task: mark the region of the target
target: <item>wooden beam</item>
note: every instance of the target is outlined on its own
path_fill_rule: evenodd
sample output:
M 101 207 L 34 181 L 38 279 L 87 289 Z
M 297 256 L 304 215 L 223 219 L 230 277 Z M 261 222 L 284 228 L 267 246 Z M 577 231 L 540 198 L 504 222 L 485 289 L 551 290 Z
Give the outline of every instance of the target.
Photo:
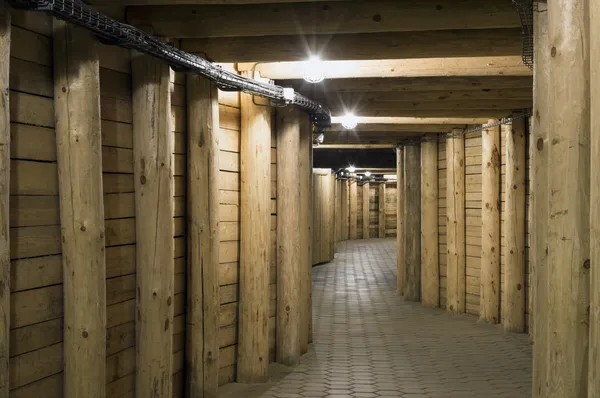
M 369 189 L 370 185 L 368 182 L 363 184 L 362 188 L 363 204 L 362 208 L 363 226 L 363 239 L 369 239 L 370 229 L 370 202 Z
M 369 171 L 377 174 L 378 173 L 394 172 L 395 174 L 396 169 L 394 168 L 362 168 L 356 167 L 356 172 L 367 171 Z
M 525 331 L 525 239 L 525 215 L 526 201 L 525 197 L 526 169 L 525 123 L 523 119 L 513 120 L 511 128 L 507 129 L 506 140 L 507 153 L 505 190 L 506 196 L 504 220 L 505 250 L 505 257 L 504 272 L 505 280 L 503 286 L 505 295 L 503 308 L 504 330 L 519 333 Z
M 360 124 L 354 129 L 349 130 L 344 128 L 339 124 L 333 124 L 326 132 L 327 139 L 336 132 L 339 135 L 346 135 L 350 136 L 355 135 L 363 135 L 367 133 L 376 133 L 382 135 L 392 136 L 396 133 L 414 132 L 419 133 L 449 133 L 454 128 L 464 128 L 466 125 L 430 124 Z
M 437 140 L 423 140 L 421 143 L 421 282 L 422 286 L 421 290 L 422 302 L 424 306 L 434 308 L 439 306 L 439 277 L 438 218 L 438 149 Z
M 11 15 L 4 1 L 0 6 L 0 56 L 2 60 L 0 67 L 0 187 L 0 313 L 0 398 L 9 398 L 10 380 L 9 374 L 10 360 L 10 328 L 11 318 L 10 283 L 11 277 L 9 228 L 10 210 L 9 206 L 10 190 L 10 96 L 9 92 L 10 80 L 11 19 Z
M 341 240 L 345 241 L 349 239 L 349 180 L 341 180 L 341 209 L 342 226 L 341 224 L 342 231 Z
M 532 320 L 530 327 L 533 341 L 532 398 L 547 398 L 546 376 L 547 360 L 548 290 L 548 248 L 547 244 L 548 234 L 548 185 L 549 167 L 548 160 L 550 145 L 548 131 L 550 116 L 548 108 L 551 84 L 549 73 L 550 54 L 548 40 L 548 22 L 547 3 L 538 2 L 538 12 L 534 14 L 534 36 L 535 50 L 534 77 L 535 83 L 534 88 L 533 129 L 530 139 L 530 176 L 530 219 L 528 227 L 530 247 L 531 281 Z M 598 225 L 594 221 L 594 187 L 592 182 L 591 204 L 591 226 Z M 590 333 L 593 333 L 593 321 L 590 319 Z M 592 156 L 591 173 L 595 172 Z M 590 37 L 593 43 L 596 37 L 592 33 Z M 592 101 L 595 94 L 592 86 Z M 593 86 L 594 78 L 592 74 L 591 81 Z M 591 259 L 596 263 L 593 253 Z M 593 351 L 590 347 L 590 359 Z M 592 249 L 595 243 L 592 238 Z M 592 309 L 589 315 L 595 314 Z M 591 113 L 593 121 L 595 113 Z M 593 146 L 596 142 L 591 139 Z
M 312 127 L 308 117 L 300 118 L 300 145 L 299 160 L 300 164 L 299 168 L 300 172 L 300 258 L 301 285 L 300 292 L 301 313 L 300 324 L 300 350 L 301 354 L 308 352 L 308 345 L 312 338 L 311 334 L 312 312 L 312 234 L 313 194 L 312 189 L 313 185 L 312 166 Z M 337 212 L 338 208 L 336 203 L 335 209 Z M 337 231 L 337 218 L 336 220 L 336 233 Z
M 187 154 L 188 165 L 187 180 L 188 251 L 187 282 L 186 348 L 187 374 L 186 389 L 189 396 L 216 397 L 219 379 L 219 342 L 218 337 L 220 306 L 219 291 L 219 244 L 220 240 L 219 215 L 220 194 L 219 187 L 219 114 L 218 91 L 215 85 L 198 75 L 187 74 L 187 129 L 188 133 Z
M 450 111 L 453 115 L 468 114 L 473 111 L 478 112 L 487 112 L 487 114 L 511 114 L 510 108 L 515 109 L 531 108 L 532 104 L 532 100 L 527 99 L 505 100 L 480 100 L 446 101 L 418 102 L 398 101 L 396 102 L 388 101 L 381 102 L 357 100 L 353 102 L 332 101 L 328 103 L 329 107 L 333 115 L 343 115 L 351 111 L 356 114 L 368 116 L 392 116 L 411 115 L 417 112 L 427 115 L 435 116 Z
M 271 117 L 269 107 L 254 105 L 252 95 L 241 94 L 241 164 L 240 168 L 241 192 L 241 230 L 240 253 L 240 288 L 237 371 L 237 381 L 243 383 L 265 382 L 268 378 L 269 346 L 268 340 L 269 280 L 270 254 L 270 177 Z
M 184 51 L 200 54 L 215 62 L 275 62 L 304 61 L 310 58 L 311 54 L 318 54 L 321 60 L 360 60 L 460 57 L 510 56 L 521 54 L 521 28 L 510 28 L 508 29 L 483 29 L 407 32 L 364 33 L 356 34 L 311 35 L 288 35 L 245 37 L 226 37 L 220 38 L 186 39 L 181 42 Z
M 589 25 L 588 0 L 556 0 L 548 3 L 548 34 L 550 49 L 549 71 L 551 84 L 548 107 L 549 153 L 548 198 L 549 202 L 548 237 L 548 284 L 547 343 L 547 397 L 587 396 L 589 327 L 590 251 L 590 148 Z M 572 104 L 577 104 L 577 111 L 573 112 Z
M 136 397 L 170 397 L 172 393 L 172 336 L 174 287 L 173 224 L 173 167 L 172 162 L 173 146 L 170 91 L 170 70 L 167 64 L 155 58 L 137 53 L 132 53 L 134 163 L 135 181 L 137 316 L 136 325 Z
M 445 58 L 378 60 L 342 61 L 325 61 L 326 79 L 361 78 L 368 78 L 383 77 L 387 78 L 436 77 L 507 76 L 532 76 L 531 71 L 523 64 L 520 56 L 505 56 L 501 57 Z M 260 72 L 262 77 L 278 80 L 295 79 L 302 79 L 307 65 L 303 62 L 276 62 L 257 65 L 253 63 L 238 63 L 238 69 L 242 71 L 256 70 Z M 433 90 L 444 90 L 450 87 L 442 87 L 429 89 Z
M 378 238 L 386 238 L 386 229 L 385 222 L 386 224 L 385 203 L 385 199 L 386 193 L 385 184 L 379 184 L 378 188 L 379 190 L 378 225 Z
M 357 181 L 352 180 L 348 183 L 350 184 L 349 190 L 350 188 L 349 195 L 349 240 L 357 240 L 357 218 L 358 214 L 357 201 Z
M 344 1 L 342 0 L 93 0 L 89 2 L 94 5 L 115 5 L 132 6 L 137 5 L 137 6 L 160 5 L 229 5 L 252 4 L 275 4 L 297 2 L 307 2 L 330 1 Z
M 300 329 L 301 305 L 300 299 L 301 279 L 301 268 L 298 261 L 301 255 L 299 243 L 300 239 L 300 161 L 299 157 L 300 147 L 300 120 L 303 116 L 296 107 L 286 107 L 278 110 L 277 133 L 277 214 L 283 214 L 287 215 L 277 219 L 277 308 L 276 351 L 277 362 L 292 367 L 300 362 Z
M 404 124 L 427 125 L 431 124 L 436 125 L 454 125 L 452 124 L 461 125 L 456 128 L 465 128 L 467 124 L 481 124 L 485 123 L 489 120 L 485 118 L 476 118 L 456 117 L 452 118 L 444 117 L 431 118 L 419 117 L 379 117 L 357 116 L 357 120 L 360 126 L 367 126 L 373 124 Z M 333 125 L 342 123 L 342 116 L 332 116 L 332 121 Z
M 500 143 L 500 126 L 482 130 L 482 234 L 480 296 L 480 319 L 491 324 L 496 324 L 500 322 L 500 209 L 501 204 L 500 197 L 500 182 L 501 166 Z M 488 123 L 493 124 L 497 120 L 491 119 Z
M 342 209 L 341 190 L 342 180 L 335 180 L 335 193 L 334 191 L 335 198 L 335 210 L 334 208 L 335 216 L 335 242 L 336 244 L 342 241 Z
M 128 21 L 135 25 L 152 27 L 156 35 L 165 37 L 194 38 L 288 35 L 332 34 L 468 29 L 497 28 L 519 28 L 519 19 L 510 3 L 499 0 L 489 0 L 485 5 L 476 0 L 466 0 L 458 4 L 448 0 L 435 2 L 431 1 L 403 4 L 391 1 L 374 0 L 367 2 L 325 3 L 327 4 L 313 3 L 282 4 L 275 7 L 268 5 L 242 5 L 234 7 L 202 6 L 173 6 L 129 7 L 127 14 Z
M 102 173 L 102 149 L 100 125 L 100 91 L 98 45 L 96 40 L 89 32 L 55 19 L 53 28 L 54 46 L 54 81 L 57 157 L 59 180 L 63 274 L 64 306 L 64 359 L 65 363 L 64 392 L 66 398 L 86 396 L 100 398 L 105 397 L 106 373 L 106 272 L 104 238 L 105 233 Z
M 522 103 L 523 108 L 518 108 L 506 109 L 502 108 L 480 109 L 465 109 L 458 106 L 452 109 L 421 109 L 417 110 L 409 109 L 401 109 L 397 108 L 391 103 L 383 104 L 378 103 L 374 104 L 366 104 L 359 109 L 337 108 L 332 107 L 332 111 L 334 115 L 345 115 L 349 110 L 355 112 L 368 116 L 412 116 L 428 118 L 445 117 L 453 118 L 454 117 L 460 117 L 483 118 L 487 119 L 492 118 L 500 118 L 509 117 L 513 109 L 524 109 L 531 108 L 532 104 L 528 104 Z
M 405 200 L 405 195 L 404 190 L 405 186 L 404 175 L 404 147 L 398 147 L 396 150 L 396 164 L 397 186 L 396 202 L 397 224 L 397 237 L 396 241 L 397 251 L 397 296 L 404 296 L 405 264 L 405 233 L 404 222 Z
M 447 275 L 447 310 L 452 313 L 464 313 L 466 309 L 466 269 L 465 236 L 466 232 L 465 221 L 465 156 L 464 135 L 457 134 L 456 136 L 447 138 L 446 143 L 447 171 L 447 207 Z
M 394 144 L 334 144 L 330 145 L 326 144 L 322 144 L 318 145 L 314 145 L 313 149 L 381 149 L 394 148 L 397 146 Z
M 405 262 L 404 295 L 406 301 L 420 301 L 421 297 L 420 293 L 421 281 L 421 248 L 420 235 L 414 231 L 420 231 L 421 213 L 421 202 L 420 159 L 420 143 L 407 145 L 404 148 L 404 194 L 405 198 L 404 217 L 404 246 L 405 254 L 404 258 Z

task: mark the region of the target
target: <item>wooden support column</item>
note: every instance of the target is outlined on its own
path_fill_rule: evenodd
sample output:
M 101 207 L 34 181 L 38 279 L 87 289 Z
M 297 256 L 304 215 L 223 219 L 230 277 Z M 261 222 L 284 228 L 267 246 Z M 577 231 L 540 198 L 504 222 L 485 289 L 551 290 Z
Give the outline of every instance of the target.
M 500 320 L 500 207 L 500 174 L 501 170 L 500 139 L 500 125 L 482 130 L 482 234 L 480 293 L 480 319 L 491 324 L 497 324 Z M 496 120 L 492 119 L 487 122 L 492 125 Z
M 525 332 L 525 209 L 526 205 L 525 196 L 526 170 L 525 119 L 513 120 L 512 126 L 508 131 L 506 139 L 507 157 L 505 190 L 506 194 L 504 225 L 504 232 L 506 243 L 505 255 L 504 286 L 505 301 L 502 307 L 504 318 L 503 326 L 505 331 L 516 332 Z
M 218 339 L 220 304 L 219 295 L 219 244 L 220 240 L 219 219 L 219 117 L 218 91 L 215 85 L 198 75 L 188 74 L 187 79 L 188 154 L 187 195 L 188 239 L 186 356 L 188 377 L 186 384 L 187 396 L 211 398 L 217 397 L 219 364 L 219 343 Z
M 422 302 L 425 307 L 439 307 L 439 266 L 438 225 L 438 157 L 437 140 L 423 140 L 421 144 L 421 264 Z
M 362 211 L 363 219 L 363 239 L 369 239 L 369 232 L 370 234 L 369 227 L 370 223 L 369 222 L 369 193 L 370 185 L 368 182 L 362 185 L 363 205 Z
M 600 376 L 597 371 L 600 367 L 600 267 L 597 267 L 600 263 L 600 2 L 590 2 L 590 37 L 591 75 L 590 79 L 591 85 L 591 171 L 591 201 L 590 205 L 591 213 L 591 264 L 590 321 L 588 383 L 588 398 L 600 398 Z M 534 361 L 534 370 L 536 365 Z
M 300 299 L 301 306 L 300 333 L 299 340 L 301 354 L 308 352 L 308 345 L 311 340 L 312 306 L 312 250 L 313 190 L 312 153 L 312 125 L 307 117 L 300 117 L 300 147 L 299 151 L 300 173 L 300 252 L 299 259 L 301 276 Z
M 420 148 L 420 144 L 411 144 L 404 147 L 404 193 L 405 197 L 404 218 L 405 279 L 404 282 L 404 296 L 407 301 L 420 301 L 421 269 L 421 249 L 420 234 L 414 231 L 420 231 L 421 213 L 421 201 Z
M 380 183 L 378 187 L 379 191 L 379 200 L 378 223 L 378 238 L 386 238 L 386 226 L 385 205 L 386 187 L 385 183 Z
M 104 205 L 102 177 L 102 146 L 101 141 L 99 63 L 97 41 L 93 35 L 78 27 L 55 19 L 54 24 L 54 81 L 57 157 L 59 181 L 62 248 L 64 304 L 64 397 L 104 397 L 106 380 L 106 285 Z
M 268 331 L 270 247 L 270 183 L 271 111 L 267 107 L 255 105 L 251 95 L 241 93 L 241 162 L 240 169 L 241 191 L 241 217 L 239 313 L 237 381 L 243 383 L 265 382 L 268 377 L 269 352 Z
M 549 170 L 548 157 L 549 153 L 548 126 L 550 115 L 548 111 L 550 83 L 549 76 L 550 48 L 548 44 L 548 21 L 547 4 L 543 2 L 537 2 L 538 12 L 534 12 L 534 38 L 535 42 L 534 83 L 533 95 L 534 99 L 533 114 L 533 131 L 530 137 L 530 170 L 531 176 L 530 187 L 531 191 L 530 202 L 530 209 L 531 215 L 529 227 L 530 241 L 531 286 L 532 316 L 531 333 L 533 341 L 532 398 L 547 398 L 546 372 L 547 364 L 548 298 L 547 247 L 549 214 L 548 209 L 548 182 Z M 593 186 L 592 188 L 592 203 L 593 201 Z M 594 223 L 592 214 L 592 227 Z
M 304 117 L 296 107 L 289 106 L 278 110 L 277 135 L 277 214 L 286 215 L 277 219 L 277 315 L 276 346 L 277 362 L 290 366 L 298 364 L 300 359 L 300 318 L 301 314 L 300 295 L 301 284 L 300 279 L 301 272 L 300 251 L 300 161 L 299 157 L 300 147 L 300 118 Z
M 349 180 L 341 180 L 341 229 L 342 227 L 341 236 L 341 240 L 344 241 L 348 240 L 349 236 Z
M 136 322 L 136 396 L 141 398 L 151 397 L 172 397 L 172 335 L 174 288 L 173 225 L 173 169 L 172 160 L 173 146 L 170 92 L 170 70 L 167 64 L 155 58 L 133 52 L 132 57 L 134 162 L 135 184 L 137 317 Z
M 588 4 L 593 3 L 586 0 L 557 0 L 548 3 L 548 32 L 550 57 L 549 68 L 551 86 L 548 107 L 549 150 L 548 199 L 548 279 L 547 380 L 547 397 L 586 397 L 588 392 L 588 357 L 590 266 L 590 164 L 590 106 L 589 21 Z M 596 368 L 590 370 L 598 372 Z
M 10 265 L 9 220 L 10 172 L 10 124 L 9 79 L 11 36 L 11 17 L 6 4 L 3 2 L 0 6 L 0 57 L 2 61 L 0 65 L 0 165 L 0 398 L 9 398 L 9 392 L 10 312 L 10 280 L 11 276 Z
M 405 186 L 404 175 L 404 147 L 397 147 L 396 152 L 397 196 L 396 208 L 397 212 L 397 295 L 404 296 L 405 264 L 405 251 L 404 247 L 405 243 L 404 215 L 405 207 L 405 195 L 404 190 Z
M 447 259 L 447 310 L 452 313 L 464 313 L 466 309 L 466 288 L 465 225 L 465 194 L 464 137 L 459 130 L 453 130 L 454 136 L 449 136 L 446 142 L 447 172 L 447 245 L 448 250 Z
M 353 240 L 357 239 L 357 218 L 358 215 L 357 200 L 358 182 L 355 180 L 350 181 L 349 206 L 349 239 Z

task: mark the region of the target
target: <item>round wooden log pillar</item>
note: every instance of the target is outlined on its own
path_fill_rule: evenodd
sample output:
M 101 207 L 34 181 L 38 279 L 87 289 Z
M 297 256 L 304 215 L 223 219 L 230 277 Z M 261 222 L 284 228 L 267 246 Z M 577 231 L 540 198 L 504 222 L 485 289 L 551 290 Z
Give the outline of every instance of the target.
M 439 307 L 439 272 L 438 221 L 438 159 L 437 140 L 423 140 L 421 143 L 421 264 L 422 302 L 425 307 Z
M 404 216 L 405 260 L 405 269 L 404 296 L 407 301 L 419 301 L 421 297 L 420 295 L 421 275 L 421 244 L 420 239 L 421 205 L 420 144 L 412 144 L 404 147 L 404 180 L 405 186 L 404 190 L 405 200 Z
M 370 183 L 366 183 L 362 185 L 363 206 L 362 204 L 363 226 L 363 239 L 369 239 L 369 195 Z
M 397 211 L 397 237 L 396 241 L 397 247 L 397 294 L 400 296 L 404 295 L 405 263 L 405 252 L 404 248 L 405 240 L 404 219 L 405 199 L 404 189 L 405 185 L 404 178 L 404 148 L 399 146 L 396 150 L 397 184 L 396 209 Z
M 300 173 L 300 259 L 301 284 L 300 297 L 301 308 L 300 331 L 300 350 L 302 355 L 307 352 L 310 339 L 310 325 L 312 321 L 312 233 L 313 194 L 312 151 L 312 127 L 309 119 L 305 117 L 300 117 L 300 147 L 299 151 Z

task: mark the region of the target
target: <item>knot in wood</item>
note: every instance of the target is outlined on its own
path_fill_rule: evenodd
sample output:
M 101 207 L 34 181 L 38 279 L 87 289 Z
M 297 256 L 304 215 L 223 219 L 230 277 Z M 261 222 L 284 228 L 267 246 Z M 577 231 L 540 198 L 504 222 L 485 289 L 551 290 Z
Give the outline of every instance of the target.
M 87 338 L 88 337 L 88 333 L 87 331 L 83 331 L 82 334 L 83 338 Z
M 587 259 L 585 260 L 583 265 L 584 269 L 590 269 L 591 265 L 590 259 Z

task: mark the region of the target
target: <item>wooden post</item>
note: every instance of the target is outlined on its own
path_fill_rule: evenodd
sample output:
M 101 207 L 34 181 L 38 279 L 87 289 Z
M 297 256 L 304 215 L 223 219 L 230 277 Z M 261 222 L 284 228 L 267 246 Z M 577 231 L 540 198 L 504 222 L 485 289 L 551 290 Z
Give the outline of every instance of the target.
M 134 52 L 132 56 L 134 161 L 135 185 L 137 309 L 136 330 L 136 397 L 170 397 L 172 393 L 172 332 L 174 288 L 173 225 L 173 167 L 172 162 L 173 146 L 170 92 L 170 70 L 167 64 L 155 58 Z
M 452 313 L 463 313 L 466 309 L 466 288 L 465 225 L 465 189 L 464 148 L 464 137 L 459 130 L 453 130 L 455 135 L 447 138 L 446 145 L 447 167 L 447 240 L 448 253 L 447 258 L 447 310 Z
M 269 356 L 268 331 L 270 244 L 270 183 L 271 113 L 268 107 L 254 105 L 252 95 L 241 94 L 241 164 L 240 168 L 241 192 L 241 220 L 239 310 L 238 346 L 237 381 L 243 383 L 263 382 L 267 380 Z
M 342 223 L 341 210 L 341 185 L 342 181 L 336 179 L 334 183 L 335 183 L 335 193 L 334 191 L 335 199 L 335 210 L 334 208 L 335 216 L 335 244 L 339 243 L 341 240 Z
M 378 238 L 386 238 L 386 228 L 385 205 L 386 187 L 385 183 L 380 183 L 378 188 L 379 190 L 379 200 L 378 223 Z
M 300 330 L 299 342 L 301 355 L 307 352 L 310 338 L 310 326 L 312 318 L 312 301 L 311 297 L 312 283 L 312 236 L 313 202 L 312 183 L 313 179 L 312 170 L 312 127 L 307 117 L 300 118 L 300 147 L 299 151 L 300 173 L 300 253 L 299 258 L 301 277 L 300 299 L 301 307 Z
M 397 180 L 397 201 L 396 205 L 397 209 L 397 286 L 397 296 L 404 296 L 405 262 L 405 251 L 404 247 L 405 241 L 404 218 L 405 202 L 405 196 L 404 189 L 405 185 L 404 176 L 404 148 L 399 146 L 396 150 Z
M 219 364 L 219 343 L 218 339 L 220 304 L 219 295 L 219 202 L 219 115 L 218 92 L 216 86 L 206 79 L 194 74 L 188 74 L 187 79 L 188 154 L 187 195 L 188 241 L 186 355 L 188 378 L 186 386 L 188 396 L 199 396 L 210 398 L 217 397 Z
M 497 324 L 500 320 L 499 312 L 500 308 L 500 204 L 500 168 L 501 164 L 500 145 L 500 125 L 482 130 L 482 234 L 480 293 L 480 319 L 491 324 Z M 492 125 L 496 120 L 492 119 L 487 122 Z
M 590 2 L 590 37 L 591 75 L 590 79 L 591 85 L 591 138 L 591 201 L 590 205 L 591 213 L 591 262 L 593 266 L 591 270 L 590 315 L 590 321 L 588 381 L 588 398 L 600 398 L 600 376 L 597 371 L 600 367 L 600 269 L 598 265 L 600 261 L 600 113 L 600 66 L 600 2 Z M 537 365 L 534 361 L 534 370 Z
M 590 264 L 590 148 L 589 25 L 588 0 L 557 0 L 548 3 L 548 20 L 550 91 L 548 107 L 549 150 L 548 199 L 548 293 L 547 389 L 547 397 L 586 397 L 588 392 L 588 357 Z
M 425 307 L 439 307 L 439 261 L 438 232 L 438 158 L 437 139 L 435 140 L 423 140 L 421 143 L 421 264 L 422 302 Z
M 59 180 L 64 296 L 64 397 L 104 397 L 106 380 L 106 275 L 104 239 L 104 212 L 102 174 L 102 151 L 100 121 L 100 93 L 98 49 L 96 40 L 89 32 L 61 21 L 54 20 L 54 81 L 57 157 Z
M 342 230 L 341 233 L 341 237 L 342 241 L 348 240 L 349 236 L 349 180 L 342 180 L 341 183 L 341 226 Z
M 548 44 L 548 21 L 547 4 L 543 2 L 537 2 L 538 12 L 534 13 L 534 37 L 535 43 L 534 82 L 533 95 L 534 99 L 533 114 L 533 131 L 530 137 L 531 186 L 530 206 L 531 215 L 529 232 L 530 236 L 531 292 L 533 323 L 529 326 L 532 330 L 533 348 L 533 367 L 532 372 L 533 398 L 546 398 L 547 336 L 548 292 L 547 255 L 548 221 L 549 217 L 548 208 L 548 181 L 549 171 L 548 156 L 549 152 L 548 125 L 550 115 L 548 110 L 550 85 L 549 76 L 550 48 Z M 592 226 L 594 225 L 592 214 Z M 595 36 L 591 35 L 593 41 Z
M 420 296 L 421 272 L 420 268 L 421 264 L 421 251 L 420 234 L 414 231 L 420 231 L 421 213 L 420 160 L 420 144 L 411 144 L 404 147 L 404 180 L 405 186 L 404 190 L 405 200 L 404 214 L 405 264 L 404 296 L 407 301 L 420 301 Z
M 505 259 L 505 278 L 504 289 L 505 299 L 502 307 L 504 312 L 503 330 L 513 332 L 525 332 L 525 209 L 526 205 L 525 196 L 526 161 L 525 128 L 525 123 L 524 119 L 513 120 L 512 126 L 508 131 L 506 139 L 507 151 L 507 157 L 505 190 L 506 196 L 504 226 L 504 233 L 506 242 Z
M 358 214 L 357 201 L 357 185 L 358 185 L 356 180 L 350 180 L 349 207 L 349 239 L 353 240 L 357 239 L 358 234 L 357 233 L 357 218 Z
M 301 284 L 300 279 L 300 214 L 301 210 L 300 203 L 300 120 L 303 116 L 297 108 L 289 106 L 278 110 L 277 137 L 277 214 L 286 215 L 277 219 L 277 314 L 276 347 L 277 362 L 290 366 L 298 364 L 300 357 L 300 338 L 299 334 L 301 310 L 300 297 Z
M 9 393 L 10 312 L 10 280 L 11 276 L 10 265 L 9 218 L 10 176 L 10 128 L 9 79 L 11 35 L 11 16 L 4 1 L 0 6 L 0 59 L 3 60 L 0 67 L 0 94 L 1 98 L 0 105 L 0 140 L 0 306 L 0 398 L 9 398 Z
M 363 184 L 362 188 L 363 202 L 362 215 L 363 213 L 363 239 L 369 239 L 369 210 L 369 189 L 370 185 L 367 181 L 367 183 Z

